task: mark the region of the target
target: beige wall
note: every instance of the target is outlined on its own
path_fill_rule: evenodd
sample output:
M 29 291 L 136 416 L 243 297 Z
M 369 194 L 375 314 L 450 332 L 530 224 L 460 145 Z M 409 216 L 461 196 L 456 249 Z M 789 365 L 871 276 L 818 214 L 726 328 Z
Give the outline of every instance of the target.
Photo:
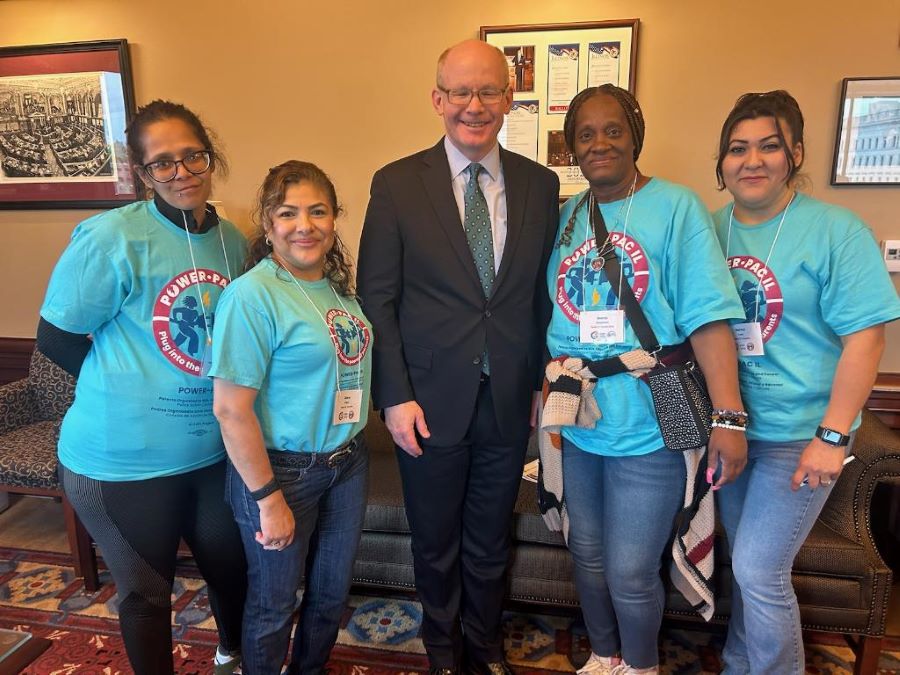
M 356 249 L 371 175 L 381 164 L 435 142 L 442 129 L 428 102 L 434 63 L 443 46 L 477 35 L 480 25 L 640 18 L 637 90 L 648 124 L 641 169 L 694 187 L 712 208 L 726 201 L 714 188 L 714 153 L 719 126 L 735 97 L 743 92 L 787 88 L 799 99 L 807 118 L 807 168 L 816 196 L 860 212 L 880 238 L 900 238 L 900 188 L 831 188 L 828 183 L 841 77 L 900 74 L 900 0 L 870 0 L 857 6 L 841 0 L 757 0 L 751 4 L 714 0 L 493 0 L 458 0 L 449 4 L 414 0 L 363 1 L 225 0 L 3 0 L 0 4 L 0 44 L 11 45 L 119 38 L 129 39 L 138 104 L 160 96 L 184 102 L 202 114 L 224 140 L 233 168 L 230 179 L 219 183 L 216 194 L 232 218 L 244 228 L 255 188 L 269 167 L 292 156 L 321 164 L 334 178 L 347 212 L 342 226 L 349 244 Z M 74 224 L 90 211 L 0 211 L 0 284 L 4 300 L 0 314 L 0 336 L 32 336 L 46 279 Z M 889 327 L 889 347 L 881 369 L 900 372 L 900 326 Z

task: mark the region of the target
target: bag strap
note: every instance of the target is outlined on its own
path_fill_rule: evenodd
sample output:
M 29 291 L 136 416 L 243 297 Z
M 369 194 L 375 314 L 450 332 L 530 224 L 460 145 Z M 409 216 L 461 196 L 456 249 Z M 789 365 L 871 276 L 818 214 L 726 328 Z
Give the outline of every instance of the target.
M 614 294 L 617 294 L 622 305 L 642 348 L 653 355 L 661 350 L 661 346 L 627 280 L 621 272 L 619 260 L 613 249 L 608 255 L 604 255 L 604 266 Z M 608 239 L 609 234 L 602 214 L 591 193 L 587 202 L 589 212 L 590 222 L 592 227 L 598 252 Z M 613 279 L 622 279 L 622 284 L 618 292 Z

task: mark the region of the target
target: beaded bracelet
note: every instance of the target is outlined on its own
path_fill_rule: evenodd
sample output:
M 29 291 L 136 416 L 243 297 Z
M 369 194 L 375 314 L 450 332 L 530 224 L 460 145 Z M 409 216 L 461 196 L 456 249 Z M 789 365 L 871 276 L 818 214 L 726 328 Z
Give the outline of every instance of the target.
M 740 417 L 746 419 L 750 417 L 746 411 L 742 411 L 726 409 L 714 409 L 712 412 L 713 419 L 717 416 L 721 416 Z
M 746 425 L 732 424 L 728 422 L 720 421 L 714 421 L 710 424 L 712 428 L 721 428 L 740 431 L 745 433 L 746 429 Z

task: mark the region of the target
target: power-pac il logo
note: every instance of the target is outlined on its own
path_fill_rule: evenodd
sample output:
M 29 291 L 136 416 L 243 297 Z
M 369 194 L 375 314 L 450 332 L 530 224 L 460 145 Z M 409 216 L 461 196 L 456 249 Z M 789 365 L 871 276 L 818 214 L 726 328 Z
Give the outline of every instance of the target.
M 368 329 L 360 319 L 341 309 L 332 309 L 327 312 L 325 318 L 331 338 L 336 350 L 340 363 L 347 366 L 357 365 L 365 355 L 370 343 L 370 334 Z
M 744 307 L 747 322 L 759 322 L 764 343 L 770 339 L 780 323 L 784 309 L 783 295 L 775 276 L 765 263 L 756 257 L 743 255 L 729 257 L 727 262 L 735 280 L 740 298 Z
M 184 372 L 199 376 L 201 371 L 201 361 L 208 337 L 212 332 L 215 313 L 213 309 L 221 291 L 229 282 L 228 278 L 211 269 L 200 268 L 187 270 L 168 281 L 158 295 L 154 306 L 152 324 L 156 344 L 167 360 Z
M 591 237 L 562 260 L 558 271 L 555 300 L 565 315 L 574 323 L 578 323 L 581 309 L 585 307 L 612 306 L 617 304 L 617 295 L 607 276 L 607 269 L 597 255 L 595 238 Z M 644 298 L 649 284 L 649 269 L 647 259 L 639 243 L 631 237 L 618 232 L 612 232 L 608 241 L 620 251 L 622 276 L 631 286 L 636 298 L 640 303 Z M 613 279 L 612 283 L 618 284 L 618 279 Z

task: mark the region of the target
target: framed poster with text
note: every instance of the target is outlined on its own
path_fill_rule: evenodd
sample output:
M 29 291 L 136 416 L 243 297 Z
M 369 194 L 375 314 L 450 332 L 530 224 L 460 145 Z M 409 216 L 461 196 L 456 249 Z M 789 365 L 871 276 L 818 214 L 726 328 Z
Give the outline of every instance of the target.
M 500 135 L 500 143 L 506 148 L 547 166 L 560 176 L 561 196 L 571 196 L 588 187 L 573 157 L 566 147 L 563 135 L 563 123 L 570 101 L 580 91 L 588 87 L 611 83 L 634 92 L 636 72 L 637 42 L 639 18 L 584 23 L 493 26 L 481 26 L 480 38 L 501 50 L 506 56 L 514 102 Z

